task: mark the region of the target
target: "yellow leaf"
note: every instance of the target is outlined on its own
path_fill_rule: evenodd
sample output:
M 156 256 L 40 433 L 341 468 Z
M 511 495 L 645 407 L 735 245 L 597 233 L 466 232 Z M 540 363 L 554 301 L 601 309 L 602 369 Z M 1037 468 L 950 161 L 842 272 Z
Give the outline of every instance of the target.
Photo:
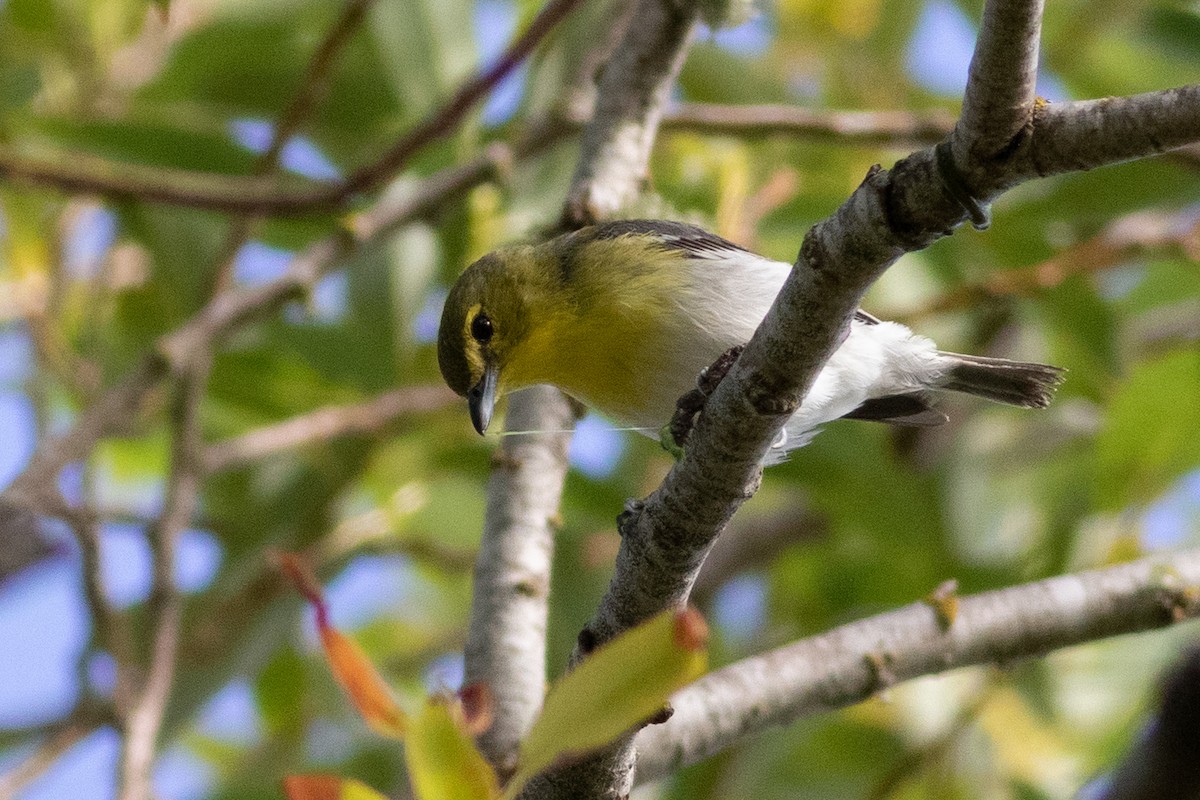
M 701 615 L 692 608 L 681 611 L 666 611 L 618 637 L 596 651 L 550 689 L 542 713 L 522 744 L 518 772 L 506 789 L 505 798 L 514 797 L 531 777 L 556 763 L 575 758 L 603 746 L 662 711 L 670 695 L 705 672 L 707 659 L 707 628 Z
M 421 712 L 409 721 L 409 729 L 405 744 L 406 761 L 416 797 L 420 800 L 491 800 L 499 795 L 497 776 L 475 746 L 465 726 L 457 701 L 451 698 L 435 696 L 428 698 Z

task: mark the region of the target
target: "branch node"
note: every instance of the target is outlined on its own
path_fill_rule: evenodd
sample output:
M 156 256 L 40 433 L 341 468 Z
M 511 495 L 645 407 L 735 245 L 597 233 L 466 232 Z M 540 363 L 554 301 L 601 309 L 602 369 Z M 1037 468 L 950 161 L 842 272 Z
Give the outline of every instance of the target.
M 646 720 L 646 725 L 656 725 L 666 723 L 674 715 L 675 711 L 674 707 L 668 702 L 653 715 Z
M 986 230 L 991 224 L 990 205 L 979 201 L 972 193 L 956 164 L 953 157 L 951 140 L 947 139 L 938 144 L 935 148 L 937 174 L 947 195 L 961 207 L 976 230 L 981 231 Z M 1019 135 L 1014 141 L 1024 138 Z M 1008 147 L 1014 147 L 1011 142 Z
M 623 511 L 617 516 L 616 521 L 618 533 L 624 539 L 626 534 L 633 529 L 644 508 L 644 502 L 634 498 L 628 498 L 625 503 Z
M 1186 583 L 1183 577 L 1174 569 L 1167 567 L 1162 570 L 1154 588 L 1160 606 L 1167 612 L 1169 623 L 1178 623 L 1200 614 L 1200 586 Z
M 868 696 L 878 691 L 885 690 L 897 684 L 899 680 L 892 668 L 894 657 L 890 652 L 883 650 L 877 650 L 864 653 L 863 660 L 869 672 L 869 683 L 865 695 Z
M 747 380 L 745 394 L 748 401 L 757 414 L 764 416 L 791 416 L 798 409 L 800 402 L 798 398 L 790 397 L 780 397 L 777 389 L 764 381 L 759 375 L 754 374 Z
M 578 651 L 581 656 L 586 656 L 595 650 L 598 644 L 596 635 L 590 627 L 585 627 L 579 633 L 577 639 L 577 647 Z
M 938 586 L 924 598 L 924 602 L 933 609 L 937 617 L 939 625 L 943 632 L 948 632 L 957 618 L 959 604 L 958 599 L 958 583 L 956 579 L 949 579 Z

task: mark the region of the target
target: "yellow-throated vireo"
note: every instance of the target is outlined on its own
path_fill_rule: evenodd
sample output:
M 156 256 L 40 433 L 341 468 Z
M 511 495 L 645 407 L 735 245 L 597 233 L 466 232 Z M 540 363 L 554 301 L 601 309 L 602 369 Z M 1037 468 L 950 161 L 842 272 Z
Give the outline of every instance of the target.
M 656 434 L 672 417 L 678 398 L 694 386 L 698 374 L 731 347 L 748 342 L 791 271 L 791 265 L 766 259 L 691 224 L 650 220 L 624 220 L 589 226 L 542 243 L 508 246 L 479 259 L 460 276 L 446 298 L 438 338 L 438 360 L 443 377 L 452 389 L 468 398 L 471 419 L 479 434 L 487 431 L 497 397 L 511 390 L 534 384 L 551 384 L 623 424 Z M 785 452 L 806 444 L 821 424 L 844 417 L 918 426 L 939 425 L 947 418 L 930 406 L 930 390 L 951 390 L 1027 408 L 1046 407 L 1063 371 L 1051 366 L 942 352 L 928 339 L 895 322 L 881 321 L 861 311 L 855 315 L 847 337 L 825 365 L 765 461 L 781 461 Z

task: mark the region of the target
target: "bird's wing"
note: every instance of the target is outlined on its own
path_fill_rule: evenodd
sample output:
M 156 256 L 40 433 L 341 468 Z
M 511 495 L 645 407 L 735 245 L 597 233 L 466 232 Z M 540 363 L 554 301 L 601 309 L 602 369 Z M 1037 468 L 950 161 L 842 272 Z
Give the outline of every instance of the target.
M 724 261 L 732 256 L 739 257 L 751 256 L 757 261 L 785 268 L 789 265 L 767 259 L 732 242 L 695 225 L 675 221 L 630 219 L 602 223 L 596 226 L 593 236 L 596 240 L 610 239 L 625 235 L 651 235 L 668 247 L 682 252 L 689 257 L 714 261 Z M 878 325 L 882 320 L 860 309 L 854 313 L 854 321 L 868 325 Z
M 845 419 L 868 420 L 903 426 L 918 427 L 931 427 L 941 425 L 948 421 L 946 415 L 933 408 L 928 397 L 918 393 L 887 396 L 867 399 L 853 410 L 841 418 Z
M 723 238 L 691 224 L 659 220 L 619 220 L 598 225 L 593 235 L 598 240 L 617 238 L 624 235 L 635 235 L 652 236 L 669 248 L 679 250 L 691 257 L 697 258 L 720 259 L 734 254 L 759 256 Z

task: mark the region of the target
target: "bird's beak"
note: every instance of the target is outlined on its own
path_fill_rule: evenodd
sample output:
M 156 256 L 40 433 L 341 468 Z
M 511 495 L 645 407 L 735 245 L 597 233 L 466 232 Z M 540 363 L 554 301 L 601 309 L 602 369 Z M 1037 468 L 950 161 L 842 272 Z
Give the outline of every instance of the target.
M 497 395 L 498 369 L 494 363 L 487 363 L 481 380 L 467 393 L 470 414 L 473 425 L 480 435 L 485 434 L 491 420 Z

